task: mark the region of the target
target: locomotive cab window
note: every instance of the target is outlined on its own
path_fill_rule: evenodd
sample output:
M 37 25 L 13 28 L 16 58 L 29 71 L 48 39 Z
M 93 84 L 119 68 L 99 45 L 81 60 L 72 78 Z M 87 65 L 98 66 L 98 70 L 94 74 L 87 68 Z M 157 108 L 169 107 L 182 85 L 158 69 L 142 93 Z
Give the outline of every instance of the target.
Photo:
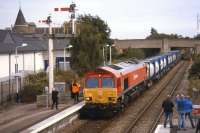
M 128 78 L 125 78 L 124 81 L 124 89 L 127 89 L 128 87 Z
M 103 78 L 102 79 L 102 88 L 114 88 L 114 83 L 113 78 L 109 77 L 105 77 Z
M 86 87 L 89 88 L 98 88 L 99 87 L 98 83 L 98 79 L 94 77 L 90 77 L 92 78 L 88 78 L 86 81 Z

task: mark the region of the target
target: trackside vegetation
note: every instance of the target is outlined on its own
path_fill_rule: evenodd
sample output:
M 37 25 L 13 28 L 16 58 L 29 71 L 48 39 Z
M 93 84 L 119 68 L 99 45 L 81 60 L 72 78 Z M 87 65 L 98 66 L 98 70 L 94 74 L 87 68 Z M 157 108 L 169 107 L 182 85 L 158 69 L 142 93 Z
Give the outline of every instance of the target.
M 193 96 L 194 99 L 195 97 L 195 100 L 199 102 L 200 100 L 200 96 L 199 98 L 200 92 L 200 55 L 198 55 L 193 58 L 193 63 L 190 69 L 189 70 L 189 77 L 188 75 L 189 83 L 189 94 Z
M 31 74 L 25 77 L 24 82 L 24 89 L 20 91 L 20 94 L 22 102 L 35 102 L 36 100 L 36 96 L 39 95 L 43 94 L 45 85 L 46 86 L 48 86 L 48 75 L 44 72 L 38 72 L 40 73 L 32 74 Z M 55 77 L 55 82 L 73 82 L 71 81 L 75 79 L 79 80 L 79 78 L 77 74 L 72 71 L 58 71 L 54 73 Z

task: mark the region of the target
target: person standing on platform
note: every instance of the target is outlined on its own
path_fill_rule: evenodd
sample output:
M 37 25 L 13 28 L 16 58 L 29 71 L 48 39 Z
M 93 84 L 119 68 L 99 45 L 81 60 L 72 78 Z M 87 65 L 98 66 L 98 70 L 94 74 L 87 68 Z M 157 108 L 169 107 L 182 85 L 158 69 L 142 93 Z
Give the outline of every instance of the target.
M 192 128 L 195 128 L 192 117 L 192 102 L 189 96 L 187 96 L 186 95 L 184 104 L 186 111 L 185 109 L 186 114 L 185 112 L 185 118 L 188 116 L 189 119 L 191 124 Z
M 184 102 L 184 96 L 182 93 L 181 96 L 177 95 L 176 100 L 177 109 L 178 115 L 178 129 L 182 129 L 185 130 L 185 117 Z
M 200 117 L 197 122 L 196 129 L 196 133 L 200 133 Z
M 77 80 L 75 80 L 72 85 L 72 92 L 74 96 L 74 101 L 75 103 L 79 102 L 79 97 L 80 85 L 75 81 Z
M 178 129 L 182 129 L 184 126 L 184 115 L 182 111 L 183 111 L 183 104 L 181 96 L 178 94 L 176 97 L 176 107 L 178 114 Z
M 57 89 L 56 89 L 52 91 L 52 108 L 51 109 L 55 108 L 54 107 L 55 104 L 57 110 L 58 108 L 58 93 Z
M 164 129 L 166 126 L 168 118 L 170 123 L 170 128 L 174 127 L 173 126 L 172 122 L 173 110 L 174 105 L 172 101 L 171 102 L 171 97 L 169 94 L 166 99 L 166 100 L 163 101 L 162 106 L 165 118 L 164 123 Z

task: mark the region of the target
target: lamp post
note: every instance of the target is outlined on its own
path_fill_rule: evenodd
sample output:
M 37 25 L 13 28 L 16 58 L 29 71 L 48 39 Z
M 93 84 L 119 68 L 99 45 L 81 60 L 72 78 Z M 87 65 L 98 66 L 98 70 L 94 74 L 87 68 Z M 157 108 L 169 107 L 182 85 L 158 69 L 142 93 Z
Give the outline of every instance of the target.
M 109 45 L 110 49 L 110 58 L 109 63 L 111 66 L 112 62 L 112 58 L 111 47 L 114 47 L 116 45 L 112 44 L 114 45 Z
M 71 45 L 66 46 L 68 47 L 64 47 L 64 71 L 66 71 L 66 49 L 69 49 L 70 51 L 70 48 L 74 47 Z
M 18 48 L 25 47 L 28 45 L 25 43 L 24 42 L 21 46 L 17 46 L 15 49 L 15 60 L 16 58 L 15 71 L 16 80 L 16 84 L 17 94 L 16 92 L 17 98 L 17 102 L 19 102 L 19 79 L 17 73 L 18 75 L 18 59 L 17 61 L 18 55 Z
M 105 56 L 105 52 L 104 51 L 105 47 L 108 47 L 110 45 L 106 44 L 108 45 L 104 45 L 103 48 L 103 63 L 104 67 L 106 63 Z M 107 51 L 106 54 L 107 55 Z M 106 56 L 106 57 L 107 57 L 108 56 Z

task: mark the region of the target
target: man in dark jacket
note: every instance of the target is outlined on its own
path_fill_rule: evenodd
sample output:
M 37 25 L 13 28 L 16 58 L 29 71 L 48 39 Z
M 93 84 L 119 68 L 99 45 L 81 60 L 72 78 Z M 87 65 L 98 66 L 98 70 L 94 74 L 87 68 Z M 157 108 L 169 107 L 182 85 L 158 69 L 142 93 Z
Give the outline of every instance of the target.
M 171 102 L 171 97 L 169 94 L 166 99 L 166 100 L 163 101 L 162 106 L 165 118 L 164 123 L 164 129 L 166 126 L 168 118 L 170 123 L 170 127 L 171 129 L 173 125 L 172 122 L 173 109 L 174 105 L 172 101 Z
M 56 89 L 52 91 L 52 110 L 54 107 L 54 105 L 56 105 L 56 109 L 58 109 L 58 91 Z

